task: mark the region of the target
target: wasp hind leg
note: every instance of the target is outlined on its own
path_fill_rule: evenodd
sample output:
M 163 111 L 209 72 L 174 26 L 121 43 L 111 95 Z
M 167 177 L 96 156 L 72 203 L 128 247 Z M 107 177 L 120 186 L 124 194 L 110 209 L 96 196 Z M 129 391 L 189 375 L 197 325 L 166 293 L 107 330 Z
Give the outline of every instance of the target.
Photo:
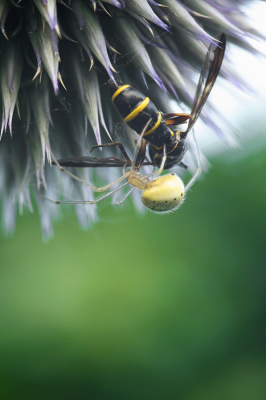
M 72 178 L 85 185 L 90 187 L 94 192 L 101 192 L 105 191 L 114 185 L 121 182 L 124 179 L 128 176 L 129 172 L 125 173 L 119 178 L 107 185 L 102 187 L 97 187 L 91 184 L 90 182 L 82 180 L 75 175 L 68 171 L 60 165 L 55 157 L 47 140 L 45 140 L 47 146 L 49 150 L 51 157 L 55 164 L 59 169 L 61 171 Z M 77 203 L 84 204 L 91 204 L 93 203 L 85 202 L 61 202 L 61 204 L 79 204 Z M 55 204 L 59 204 L 59 203 L 46 199 L 48 200 L 55 203 Z M 43 196 L 42 195 L 40 194 L 42 198 Z
M 97 145 L 93 146 L 89 152 L 90 153 L 96 148 L 109 147 L 114 146 L 118 146 L 121 152 L 129 164 L 130 165 L 132 165 L 132 163 L 122 143 L 118 142 L 111 142 L 113 143 L 108 143 L 100 145 Z
M 44 137 L 46 145 L 48 149 L 52 159 L 54 163 L 59 169 L 61 171 L 72 178 L 73 179 L 91 188 L 93 191 L 98 192 L 104 191 L 114 184 L 114 183 L 108 185 L 102 188 L 99 188 L 95 186 L 89 182 L 81 179 L 64 168 L 60 165 L 51 149 L 50 145 L 47 139 Z M 123 179 L 119 178 L 116 183 L 118 183 Z M 40 195 L 43 197 L 45 196 Z

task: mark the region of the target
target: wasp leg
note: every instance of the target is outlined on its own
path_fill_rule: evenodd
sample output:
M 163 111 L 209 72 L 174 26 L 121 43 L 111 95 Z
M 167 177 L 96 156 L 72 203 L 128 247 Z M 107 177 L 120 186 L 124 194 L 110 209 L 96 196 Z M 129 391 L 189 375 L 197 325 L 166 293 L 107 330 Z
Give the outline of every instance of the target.
M 150 174 L 146 175 L 146 177 L 154 176 L 156 175 L 160 175 L 162 172 L 164 168 L 167 157 L 166 150 L 166 145 L 164 145 L 163 150 L 163 156 L 161 162 L 161 164 L 159 170 L 156 171 Z
M 188 165 L 186 164 L 182 161 L 177 165 L 185 169 L 188 169 Z
M 141 145 L 137 154 L 137 155 L 134 166 L 134 170 L 138 171 L 142 165 L 146 157 L 146 150 L 147 142 L 144 138 L 143 140 L 142 138 Z
M 37 192 L 39 196 L 52 203 L 57 205 L 62 204 L 89 204 L 89 205 L 98 203 L 99 202 L 105 198 L 111 195 L 121 189 L 127 185 L 128 185 L 128 182 L 127 182 L 120 185 L 114 189 L 107 193 L 101 196 L 96 199 L 89 201 L 91 200 L 85 201 L 87 200 L 68 201 L 57 201 L 50 199 L 36 191 Z
M 114 142 L 112 143 L 108 143 L 100 145 L 97 145 L 93 146 L 89 152 L 90 153 L 96 148 L 109 147 L 114 146 L 118 146 L 121 152 L 129 164 L 130 165 L 132 165 L 132 163 L 128 155 L 127 154 L 125 149 L 121 142 Z
M 167 114 L 164 114 L 162 115 L 164 120 L 165 120 L 166 125 L 175 125 L 184 124 L 187 120 L 191 118 L 191 115 L 186 113 L 171 113 Z
M 145 150 L 144 161 L 148 162 L 149 164 L 150 162 L 150 161 L 146 155 L 146 147 Z M 138 141 L 139 140 L 134 140 L 135 145 L 137 145 Z M 148 142 L 145 140 L 147 143 L 145 144 L 145 148 Z M 144 139 L 143 140 L 144 142 Z
M 110 157 L 106 157 L 105 160 L 112 160 L 120 162 L 122 162 L 122 163 L 121 167 L 123 164 L 123 162 L 125 166 L 129 166 L 129 163 L 124 160 L 121 159 L 117 157 L 111 156 Z
M 85 185 L 90 187 L 93 191 L 102 191 L 97 189 L 102 189 L 96 187 L 89 182 L 83 180 L 79 178 L 75 175 L 68 171 L 60 165 L 55 157 L 54 153 L 52 151 L 49 143 L 46 137 L 44 136 L 45 143 L 50 153 L 52 159 L 54 163 L 59 169 L 59 170 L 63 172 L 67 175 L 81 183 Z
M 201 164 L 200 166 L 200 161 L 199 152 L 195 135 L 194 130 L 193 128 L 192 132 L 195 143 L 196 149 L 196 154 L 197 166 L 198 166 L 197 170 L 194 175 L 189 182 L 185 187 L 185 192 L 187 192 L 192 186 L 196 181 L 200 175 L 202 171 Z
M 146 149 L 147 141 L 143 139 L 143 137 L 148 127 L 152 120 L 152 118 L 150 118 L 144 127 L 141 133 L 137 142 L 135 151 L 132 164 L 132 170 L 139 170 L 144 161 Z
M 97 187 L 93 185 L 89 182 L 83 180 L 79 178 L 75 175 L 66 170 L 61 166 L 60 165 L 55 157 L 47 140 L 45 138 L 46 144 L 50 152 L 51 156 L 52 159 L 59 169 L 67 175 L 81 183 L 86 185 L 90 187 L 93 191 L 97 192 L 101 192 L 105 191 L 111 187 L 112 186 L 120 182 L 129 175 L 130 172 L 128 172 L 122 175 L 121 177 L 107 185 L 103 187 Z M 70 204 L 72 204 L 73 203 L 68 203 Z M 66 204 L 68 204 L 67 203 L 63 203 Z

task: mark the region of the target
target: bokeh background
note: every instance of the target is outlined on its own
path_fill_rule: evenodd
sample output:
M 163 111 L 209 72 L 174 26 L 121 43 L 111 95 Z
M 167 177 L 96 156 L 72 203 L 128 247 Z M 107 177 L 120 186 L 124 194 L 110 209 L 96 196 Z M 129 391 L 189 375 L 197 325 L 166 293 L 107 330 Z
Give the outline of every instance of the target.
M 84 399 L 221 400 L 266 400 L 266 317 L 265 313 L 266 255 L 265 234 L 266 212 L 266 156 L 265 124 L 259 123 L 253 128 L 249 117 L 249 123 L 243 118 L 240 129 L 247 134 L 241 150 L 224 153 L 211 159 L 212 168 L 191 190 L 184 205 L 175 213 L 159 216 L 148 212 L 142 216 L 136 213 L 130 199 L 121 207 L 113 208 L 108 199 L 99 206 L 100 222 L 87 232 L 80 230 L 71 208 L 65 220 L 55 223 L 55 237 L 47 243 L 42 242 L 38 215 L 29 213 L 18 219 L 16 232 L 13 238 L 5 238 L 1 233 L 0 244 L 1 277 L 0 282 L 1 307 L 0 350 L 0 398 L 5 399 L 33 400 Z

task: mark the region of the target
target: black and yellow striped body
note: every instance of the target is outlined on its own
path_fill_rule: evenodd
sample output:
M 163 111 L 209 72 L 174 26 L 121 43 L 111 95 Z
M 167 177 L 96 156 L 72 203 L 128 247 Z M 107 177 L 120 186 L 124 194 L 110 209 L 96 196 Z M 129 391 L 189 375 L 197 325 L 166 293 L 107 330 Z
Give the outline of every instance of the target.
M 178 130 L 178 133 L 170 129 L 166 124 L 161 113 L 150 99 L 142 93 L 129 85 L 118 85 L 110 80 L 109 83 L 112 100 L 119 113 L 128 125 L 139 134 L 141 134 L 149 119 L 152 119 L 143 137 L 150 143 L 149 150 L 151 159 L 155 161 L 156 165 L 160 165 L 161 160 L 161 156 L 163 152 L 163 146 L 166 145 L 167 159 L 165 168 L 170 168 L 180 162 L 186 150 L 185 141 L 180 139 Z
M 177 141 L 177 142 L 172 149 L 172 150 L 167 149 L 167 157 L 164 169 L 169 169 L 175 166 L 182 161 L 187 149 L 187 143 L 185 139 L 181 140 Z M 163 154 L 163 152 L 162 148 L 158 150 L 154 146 L 150 145 L 149 147 L 149 151 L 150 159 L 154 161 L 157 166 L 159 167 L 161 163 L 161 158 Z

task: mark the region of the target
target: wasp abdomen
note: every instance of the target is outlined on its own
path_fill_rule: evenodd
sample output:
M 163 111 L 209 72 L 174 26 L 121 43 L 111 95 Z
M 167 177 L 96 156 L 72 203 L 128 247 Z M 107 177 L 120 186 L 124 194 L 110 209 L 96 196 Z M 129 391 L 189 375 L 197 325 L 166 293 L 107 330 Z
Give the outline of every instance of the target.
M 167 159 L 165 165 L 165 169 L 169 169 L 176 165 L 181 161 L 185 154 L 187 150 L 187 145 L 186 141 L 182 140 L 181 140 L 172 145 L 172 149 L 167 149 Z M 160 166 L 162 154 L 163 154 L 162 150 L 157 150 L 153 145 L 149 145 L 149 153 L 151 160 L 153 160 L 157 166 Z
M 120 86 L 109 80 L 110 92 L 114 104 L 120 114 L 128 125 L 140 135 L 147 123 L 151 118 L 151 121 L 144 135 L 145 139 L 157 147 L 161 147 L 165 144 L 171 143 L 173 134 L 167 126 L 164 121 L 161 114 L 151 100 L 142 93 L 129 85 L 122 85 Z

